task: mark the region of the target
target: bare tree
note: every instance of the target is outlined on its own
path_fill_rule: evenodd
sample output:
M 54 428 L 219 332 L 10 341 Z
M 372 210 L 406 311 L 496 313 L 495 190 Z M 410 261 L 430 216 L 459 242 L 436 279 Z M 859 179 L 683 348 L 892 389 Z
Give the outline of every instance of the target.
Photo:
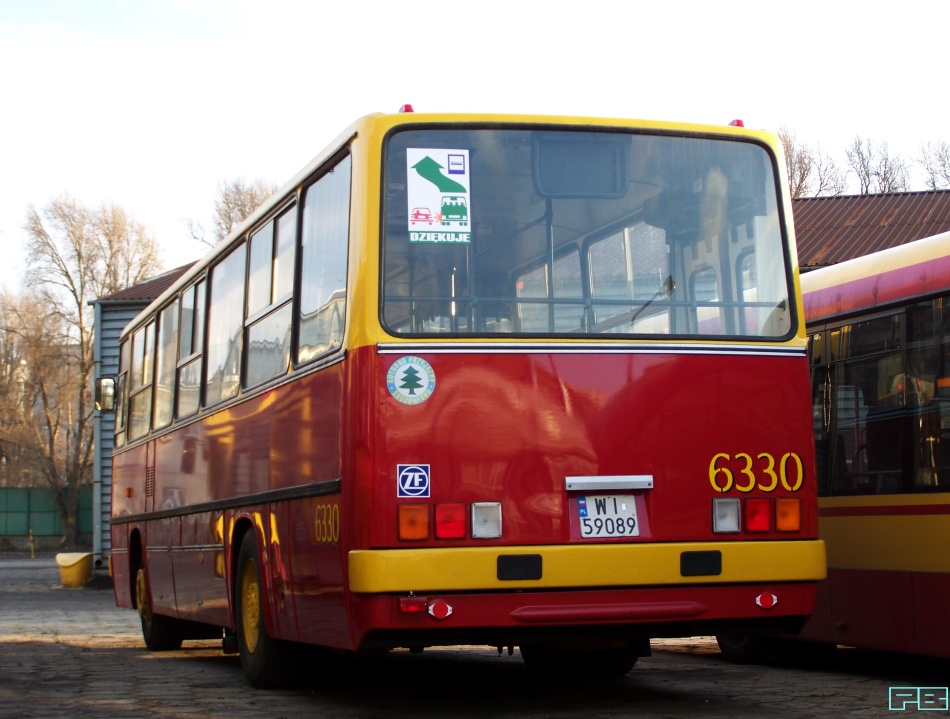
M 276 185 L 259 179 L 247 185 L 243 179 L 239 178 L 228 182 L 223 181 L 219 183 L 217 188 L 218 196 L 215 202 L 214 215 L 214 230 L 212 240 L 207 239 L 207 233 L 200 223 L 193 220 L 187 220 L 188 231 L 192 238 L 211 247 L 224 239 L 278 189 Z
M 90 385 L 94 367 L 92 313 L 89 301 L 154 275 L 160 270 L 157 244 L 144 228 L 116 206 L 105 206 L 93 211 L 67 195 L 51 201 L 41 212 L 29 206 L 25 226 L 30 294 L 18 302 L 6 302 L 7 330 L 16 337 L 30 391 L 21 397 L 23 411 L 34 418 L 32 432 L 23 427 L 17 436 L 20 448 L 34 457 L 38 473 L 55 496 L 67 545 L 75 546 L 78 536 L 78 490 L 91 476 L 93 431 Z
M 846 152 L 850 168 L 857 176 L 861 194 L 874 194 L 907 191 L 909 174 L 908 163 L 899 155 L 892 155 L 885 141 L 876 144 L 857 135 Z
M 918 164 L 924 169 L 928 188 L 932 190 L 939 190 L 950 189 L 950 145 L 942 141 L 936 144 L 926 143 L 921 146 Z
M 815 196 L 838 195 L 843 193 L 846 185 L 844 174 L 831 157 L 822 151 L 819 145 L 814 146 L 799 142 L 793 132 L 785 128 L 780 128 L 778 135 L 782 143 L 786 161 L 790 191 L 793 198 Z

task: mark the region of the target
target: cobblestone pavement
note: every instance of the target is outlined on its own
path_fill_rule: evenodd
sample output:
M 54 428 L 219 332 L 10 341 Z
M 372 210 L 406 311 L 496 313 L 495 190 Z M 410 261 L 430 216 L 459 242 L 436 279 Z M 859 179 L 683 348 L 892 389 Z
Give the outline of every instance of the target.
M 291 690 L 255 691 L 244 681 L 237 658 L 223 655 L 217 642 L 187 642 L 181 651 L 151 654 L 144 649 L 135 612 L 116 608 L 107 577 L 97 577 L 83 589 L 62 589 L 53 556 L 30 558 L 0 554 L 0 716 L 5 719 L 93 717 L 106 719 L 240 717 L 302 718 L 449 717 L 665 718 L 788 717 L 887 717 L 918 715 L 914 710 L 897 715 L 887 709 L 889 686 L 946 686 L 950 681 L 950 664 L 840 649 L 829 663 L 781 667 L 735 666 L 724 662 L 709 638 L 654 642 L 653 657 L 644 658 L 623 680 L 599 683 L 545 682 L 526 673 L 519 656 L 499 656 L 493 648 L 448 648 L 417 654 L 398 652 L 374 659 L 343 661 Z M 922 717 L 949 716 L 949 711 L 926 711 Z

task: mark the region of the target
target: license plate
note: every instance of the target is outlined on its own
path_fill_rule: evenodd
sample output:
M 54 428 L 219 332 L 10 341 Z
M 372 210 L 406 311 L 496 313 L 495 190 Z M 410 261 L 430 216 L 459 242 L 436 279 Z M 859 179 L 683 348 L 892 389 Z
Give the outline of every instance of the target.
M 590 495 L 578 497 L 577 504 L 581 537 L 587 538 L 630 537 L 639 536 L 635 497 L 631 495 Z

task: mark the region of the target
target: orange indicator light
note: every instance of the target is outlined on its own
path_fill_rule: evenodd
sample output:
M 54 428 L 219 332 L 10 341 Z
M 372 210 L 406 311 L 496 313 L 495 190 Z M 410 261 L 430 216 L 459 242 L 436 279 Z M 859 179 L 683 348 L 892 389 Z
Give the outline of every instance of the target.
M 796 498 L 780 498 L 776 500 L 776 529 L 779 531 L 792 532 L 801 530 L 801 501 Z
M 429 538 L 429 509 L 427 504 L 401 504 L 398 508 L 398 524 L 399 540 L 424 540 Z

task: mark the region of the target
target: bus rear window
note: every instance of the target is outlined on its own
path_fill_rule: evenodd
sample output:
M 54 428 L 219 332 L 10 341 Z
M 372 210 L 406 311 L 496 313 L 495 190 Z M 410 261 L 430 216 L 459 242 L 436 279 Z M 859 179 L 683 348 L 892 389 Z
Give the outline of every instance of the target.
M 792 334 L 788 263 L 780 222 L 773 160 L 766 149 L 752 142 L 631 133 L 462 128 L 400 131 L 389 138 L 385 158 L 383 238 L 383 321 L 390 332 L 401 335 L 640 336 L 720 337 L 782 339 Z

